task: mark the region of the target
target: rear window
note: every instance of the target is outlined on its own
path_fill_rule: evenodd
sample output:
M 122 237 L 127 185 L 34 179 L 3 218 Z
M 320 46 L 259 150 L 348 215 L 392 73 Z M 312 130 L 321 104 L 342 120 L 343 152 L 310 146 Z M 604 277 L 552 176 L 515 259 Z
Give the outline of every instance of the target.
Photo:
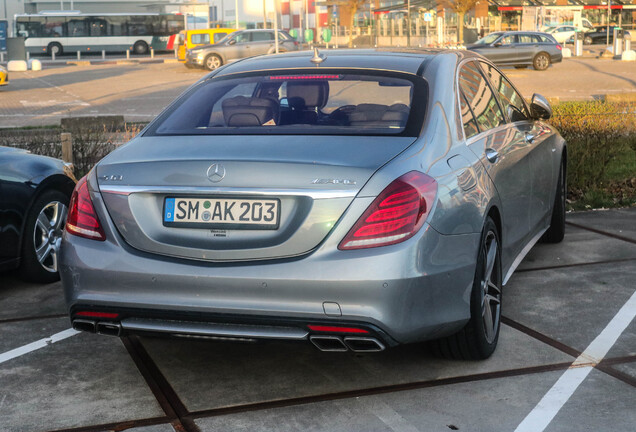
M 416 86 L 410 78 L 358 74 L 317 72 L 313 70 L 305 74 L 251 74 L 236 78 L 223 77 L 204 81 L 184 95 L 176 106 L 161 116 L 149 130 L 149 135 L 216 134 L 312 134 L 394 135 L 400 134 L 417 135 L 417 123 L 421 124 L 421 108 L 415 109 L 418 115 L 410 115 L 415 94 L 418 106 L 425 107 L 425 94 L 416 92 Z

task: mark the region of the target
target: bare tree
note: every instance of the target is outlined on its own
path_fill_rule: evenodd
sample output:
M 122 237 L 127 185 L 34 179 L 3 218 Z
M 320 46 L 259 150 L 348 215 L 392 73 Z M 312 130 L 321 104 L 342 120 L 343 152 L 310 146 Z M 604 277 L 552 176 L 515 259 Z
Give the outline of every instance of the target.
M 481 0 L 443 0 L 443 4 L 444 4 L 454 11 L 457 15 L 458 23 L 458 43 L 464 43 L 463 33 L 464 25 L 464 20 L 465 14 L 473 8 Z
M 355 15 L 360 8 L 368 1 L 366 0 L 327 0 L 326 2 L 327 6 L 336 6 L 349 12 L 349 30 L 350 30 L 348 46 L 351 48 L 353 47 L 353 28 Z

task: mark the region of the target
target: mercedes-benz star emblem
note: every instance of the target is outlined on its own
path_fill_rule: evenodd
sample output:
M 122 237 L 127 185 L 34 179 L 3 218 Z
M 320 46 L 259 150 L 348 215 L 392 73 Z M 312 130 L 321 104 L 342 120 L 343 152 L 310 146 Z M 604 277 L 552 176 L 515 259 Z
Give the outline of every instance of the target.
M 212 182 L 219 182 L 225 177 L 226 173 L 225 167 L 221 164 L 217 163 L 214 163 L 209 167 L 207 171 L 207 175 L 208 179 Z

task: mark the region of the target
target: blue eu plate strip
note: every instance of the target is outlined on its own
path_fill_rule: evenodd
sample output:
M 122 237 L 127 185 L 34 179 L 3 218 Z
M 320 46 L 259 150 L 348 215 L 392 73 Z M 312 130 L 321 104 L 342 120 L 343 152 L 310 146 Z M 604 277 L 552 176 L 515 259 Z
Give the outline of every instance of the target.
M 165 202 L 165 208 L 164 221 L 169 222 L 173 222 L 174 220 L 175 198 L 167 198 Z

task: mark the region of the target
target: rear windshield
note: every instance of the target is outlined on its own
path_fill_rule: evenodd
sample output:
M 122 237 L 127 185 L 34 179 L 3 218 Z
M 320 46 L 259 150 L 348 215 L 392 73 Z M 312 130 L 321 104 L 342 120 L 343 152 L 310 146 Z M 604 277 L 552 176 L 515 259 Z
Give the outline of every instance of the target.
M 146 134 L 152 135 L 237 134 L 312 134 L 395 135 L 404 133 L 411 117 L 411 110 L 415 86 L 410 79 L 400 77 L 339 73 L 295 73 L 251 74 L 236 78 L 214 78 L 203 82 L 191 89 L 178 104 L 162 115 Z M 418 105 L 425 106 L 425 101 L 418 97 Z

